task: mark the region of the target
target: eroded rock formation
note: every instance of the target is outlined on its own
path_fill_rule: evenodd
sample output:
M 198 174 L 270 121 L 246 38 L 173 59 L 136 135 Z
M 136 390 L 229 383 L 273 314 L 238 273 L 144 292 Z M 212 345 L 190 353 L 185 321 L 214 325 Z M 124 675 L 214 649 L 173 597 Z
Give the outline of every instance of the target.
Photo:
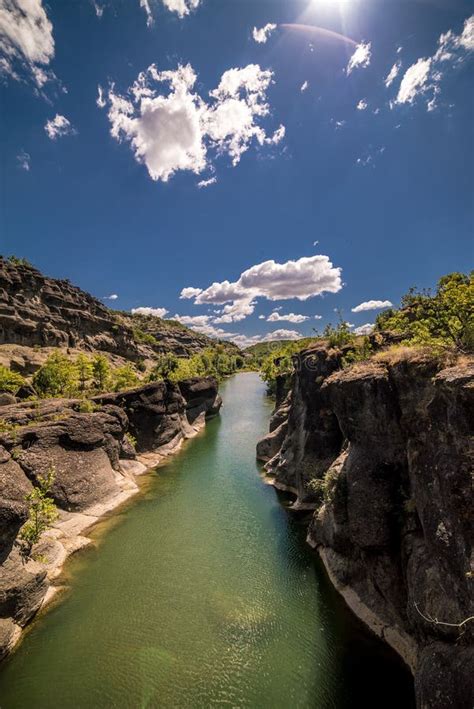
M 176 322 L 163 320 L 159 318 L 134 318 L 129 314 L 111 310 L 97 299 L 73 285 L 69 281 L 47 277 L 31 265 L 13 262 L 0 256 L 0 361 L 27 376 L 39 368 L 48 354 L 48 348 L 65 348 L 104 352 L 132 361 L 152 359 L 156 353 L 172 352 L 178 356 L 189 356 L 214 344 L 211 339 Z M 144 329 L 147 337 L 137 336 L 137 329 Z M 238 352 L 238 348 L 227 343 L 227 346 Z
M 424 354 L 378 355 L 374 360 L 342 369 L 341 353 L 321 346 L 301 352 L 296 358 L 296 371 L 289 399 L 273 416 L 274 431 L 258 445 L 257 455 L 266 462 L 266 471 L 277 487 L 295 493 L 295 507 L 313 506 L 314 512 L 308 531 L 308 542 L 318 549 L 333 582 L 356 613 L 404 658 L 414 672 L 418 707 L 436 709 L 472 707 L 473 692 L 473 622 L 463 622 L 474 615 L 472 561 L 472 495 L 474 399 L 474 363 L 471 359 L 445 369 L 437 360 Z

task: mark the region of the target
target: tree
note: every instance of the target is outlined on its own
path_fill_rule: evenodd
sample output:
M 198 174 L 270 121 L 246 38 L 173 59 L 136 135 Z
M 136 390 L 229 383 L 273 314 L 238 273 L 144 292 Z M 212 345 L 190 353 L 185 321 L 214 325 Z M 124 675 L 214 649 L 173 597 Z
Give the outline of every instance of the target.
M 11 370 L 3 365 L 0 365 L 0 391 L 9 392 L 15 394 L 21 386 L 25 384 L 24 378 L 19 374 Z
M 96 387 L 99 391 L 103 391 L 106 389 L 110 376 L 110 366 L 109 362 L 105 356 L 99 354 L 94 357 L 92 362 L 94 381 Z
M 162 379 L 169 379 L 172 373 L 178 369 L 179 363 L 177 356 L 171 353 L 159 354 L 155 365 L 148 376 L 150 381 L 154 381 Z
M 58 396 L 65 395 L 72 396 L 77 392 L 78 384 L 78 375 L 77 370 L 73 363 L 62 352 L 58 351 L 52 353 L 41 368 L 35 374 L 33 378 L 33 385 L 40 395 L 45 397 L 50 396 Z
M 464 352 L 472 352 L 474 348 L 474 271 L 468 275 L 456 272 L 442 277 L 438 282 L 435 294 L 428 290 L 420 291 L 413 288 L 404 296 L 399 310 L 391 309 L 380 314 L 376 320 L 376 329 L 387 330 L 401 334 L 412 344 L 425 344 L 443 347 L 453 347 Z
M 136 386 L 139 382 L 139 379 L 135 370 L 129 362 L 128 364 L 118 368 L 113 371 L 113 387 L 115 391 L 118 391 Z
M 28 518 L 21 530 L 19 536 L 24 545 L 24 552 L 26 556 L 30 556 L 32 548 L 39 540 L 43 532 L 47 530 L 56 519 L 58 514 L 54 501 L 49 495 L 55 476 L 55 471 L 52 465 L 45 476 L 38 475 L 37 480 L 37 485 L 33 489 L 25 498 L 28 503 Z
M 80 388 L 81 392 L 84 392 L 87 386 L 88 381 L 92 378 L 93 374 L 93 367 L 92 363 L 88 357 L 83 354 L 79 354 L 75 361 L 75 365 L 77 369 L 79 381 Z

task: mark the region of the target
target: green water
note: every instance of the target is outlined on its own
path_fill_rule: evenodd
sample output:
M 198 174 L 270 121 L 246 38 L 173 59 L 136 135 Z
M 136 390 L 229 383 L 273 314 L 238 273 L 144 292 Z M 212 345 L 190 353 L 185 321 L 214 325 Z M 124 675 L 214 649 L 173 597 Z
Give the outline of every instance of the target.
M 316 558 L 304 543 L 304 525 L 285 510 L 273 489 L 263 484 L 255 462 L 255 442 L 267 429 L 271 406 L 264 396 L 264 387 L 256 374 L 240 374 L 223 385 L 224 407 L 220 418 L 210 421 L 205 432 L 187 444 L 171 462 L 146 479 L 142 495 L 111 522 L 96 531 L 97 546 L 72 558 L 66 570 L 72 587 L 62 602 L 36 621 L 15 654 L 0 667 L 0 708 L 5 709 L 191 707 L 317 708 L 336 707 L 413 707 L 413 686 L 409 675 L 397 660 L 360 627 L 331 588 Z

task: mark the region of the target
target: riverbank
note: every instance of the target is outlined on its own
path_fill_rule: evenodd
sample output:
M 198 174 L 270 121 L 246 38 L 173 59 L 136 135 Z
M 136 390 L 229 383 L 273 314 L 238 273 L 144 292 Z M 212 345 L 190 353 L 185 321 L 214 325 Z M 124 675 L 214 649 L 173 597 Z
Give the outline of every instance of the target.
M 143 706 L 182 706 L 205 707 L 213 705 L 289 707 L 336 706 L 345 709 L 364 699 L 368 707 L 383 703 L 387 684 L 395 688 L 385 707 L 412 706 L 413 689 L 409 675 L 380 644 L 363 631 L 332 590 L 304 539 L 305 529 L 282 507 L 274 490 L 261 481 L 254 451 L 255 438 L 265 432 L 271 407 L 259 376 L 247 372 L 225 381 L 222 387 L 224 405 L 221 415 L 210 420 L 202 433 L 190 440 L 180 454 L 168 458 L 157 474 L 138 478 L 142 491 L 90 532 L 94 544 L 68 561 L 63 577 L 71 590 L 32 625 L 18 649 L 0 666 L 0 692 L 3 709 L 21 709 L 33 705 L 38 709 L 60 706 L 67 709 Z
M 62 588 L 58 580 L 68 557 L 91 543 L 86 534 L 98 521 L 111 514 L 139 491 L 137 477 L 153 469 L 178 451 L 184 440 L 195 436 L 205 425 L 206 417 L 217 413 L 221 404 L 215 379 L 188 380 L 179 386 L 159 383 L 126 392 L 95 397 L 91 412 L 81 412 L 82 402 L 75 400 L 46 400 L 37 404 L 24 404 L 2 407 L 3 431 L 0 435 L 0 534 L 2 559 L 0 581 L 0 658 L 10 653 L 20 640 L 22 632 L 38 611 L 48 605 Z M 58 518 L 34 546 L 27 559 L 16 536 L 28 514 L 27 497 L 37 477 L 54 470 L 54 482 L 50 492 L 58 508 Z

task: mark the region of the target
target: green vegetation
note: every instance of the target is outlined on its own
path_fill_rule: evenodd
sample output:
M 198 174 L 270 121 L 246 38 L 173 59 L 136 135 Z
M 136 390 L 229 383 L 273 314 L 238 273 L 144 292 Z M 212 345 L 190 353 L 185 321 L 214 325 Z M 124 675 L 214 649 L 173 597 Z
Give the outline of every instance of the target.
M 137 441 L 136 437 L 131 434 L 130 432 L 126 432 L 125 435 L 125 437 L 134 449 L 135 447 L 136 449 Z
M 323 478 L 316 478 L 310 481 L 308 485 L 318 497 L 321 503 L 329 504 L 333 501 L 335 496 L 339 477 L 339 470 L 334 467 L 327 470 Z
M 38 476 L 37 481 L 37 485 L 33 489 L 25 498 L 29 505 L 28 512 L 28 518 L 21 530 L 19 537 L 23 545 L 23 552 L 26 556 L 30 556 L 32 548 L 39 540 L 43 532 L 47 530 L 57 518 L 58 514 L 55 504 L 49 493 L 54 482 L 55 474 L 55 469 L 51 466 L 45 476 Z
M 24 378 L 19 374 L 11 370 L 3 365 L 0 365 L 0 392 L 9 392 L 15 394 L 21 386 L 25 384 Z
M 391 309 L 383 312 L 376 318 L 376 327 L 378 331 L 386 330 L 401 334 L 406 344 L 419 345 L 427 345 L 441 349 L 451 348 L 461 352 L 474 352 L 474 271 L 470 275 L 454 272 L 443 277 L 439 280 L 435 294 L 428 290 L 419 291 L 413 288 L 404 296 L 399 310 Z
M 14 255 L 12 255 L 7 258 L 9 262 L 17 266 L 23 266 L 32 267 L 32 265 L 27 259 L 22 257 L 18 257 Z
M 172 354 L 164 354 L 159 356 L 156 364 L 148 375 L 148 381 L 157 381 L 165 379 L 175 382 L 197 376 L 214 376 L 219 380 L 242 368 L 244 361 L 240 355 L 230 355 L 222 344 L 218 344 L 214 347 L 206 349 L 190 358 L 178 358 Z
M 79 386 L 79 374 L 76 366 L 66 355 L 59 351 L 52 353 L 43 365 L 35 374 L 33 378 L 33 385 L 35 389 L 41 397 L 73 396 L 77 393 Z
M 86 355 L 80 354 L 76 359 L 76 365 L 79 382 L 79 385 L 81 392 L 84 392 L 93 376 L 93 366 L 91 361 Z
M 135 328 L 133 331 L 134 338 L 137 342 L 145 344 L 154 345 L 158 345 L 158 342 L 155 336 L 145 332 L 141 329 Z
M 135 369 L 130 363 L 129 363 L 112 371 L 113 387 L 114 391 L 119 391 L 137 386 L 140 382 L 139 378 Z
M 108 359 L 103 355 L 98 355 L 94 356 L 92 363 L 93 375 L 94 379 L 94 383 L 98 391 L 105 391 L 110 378 L 110 365 Z

